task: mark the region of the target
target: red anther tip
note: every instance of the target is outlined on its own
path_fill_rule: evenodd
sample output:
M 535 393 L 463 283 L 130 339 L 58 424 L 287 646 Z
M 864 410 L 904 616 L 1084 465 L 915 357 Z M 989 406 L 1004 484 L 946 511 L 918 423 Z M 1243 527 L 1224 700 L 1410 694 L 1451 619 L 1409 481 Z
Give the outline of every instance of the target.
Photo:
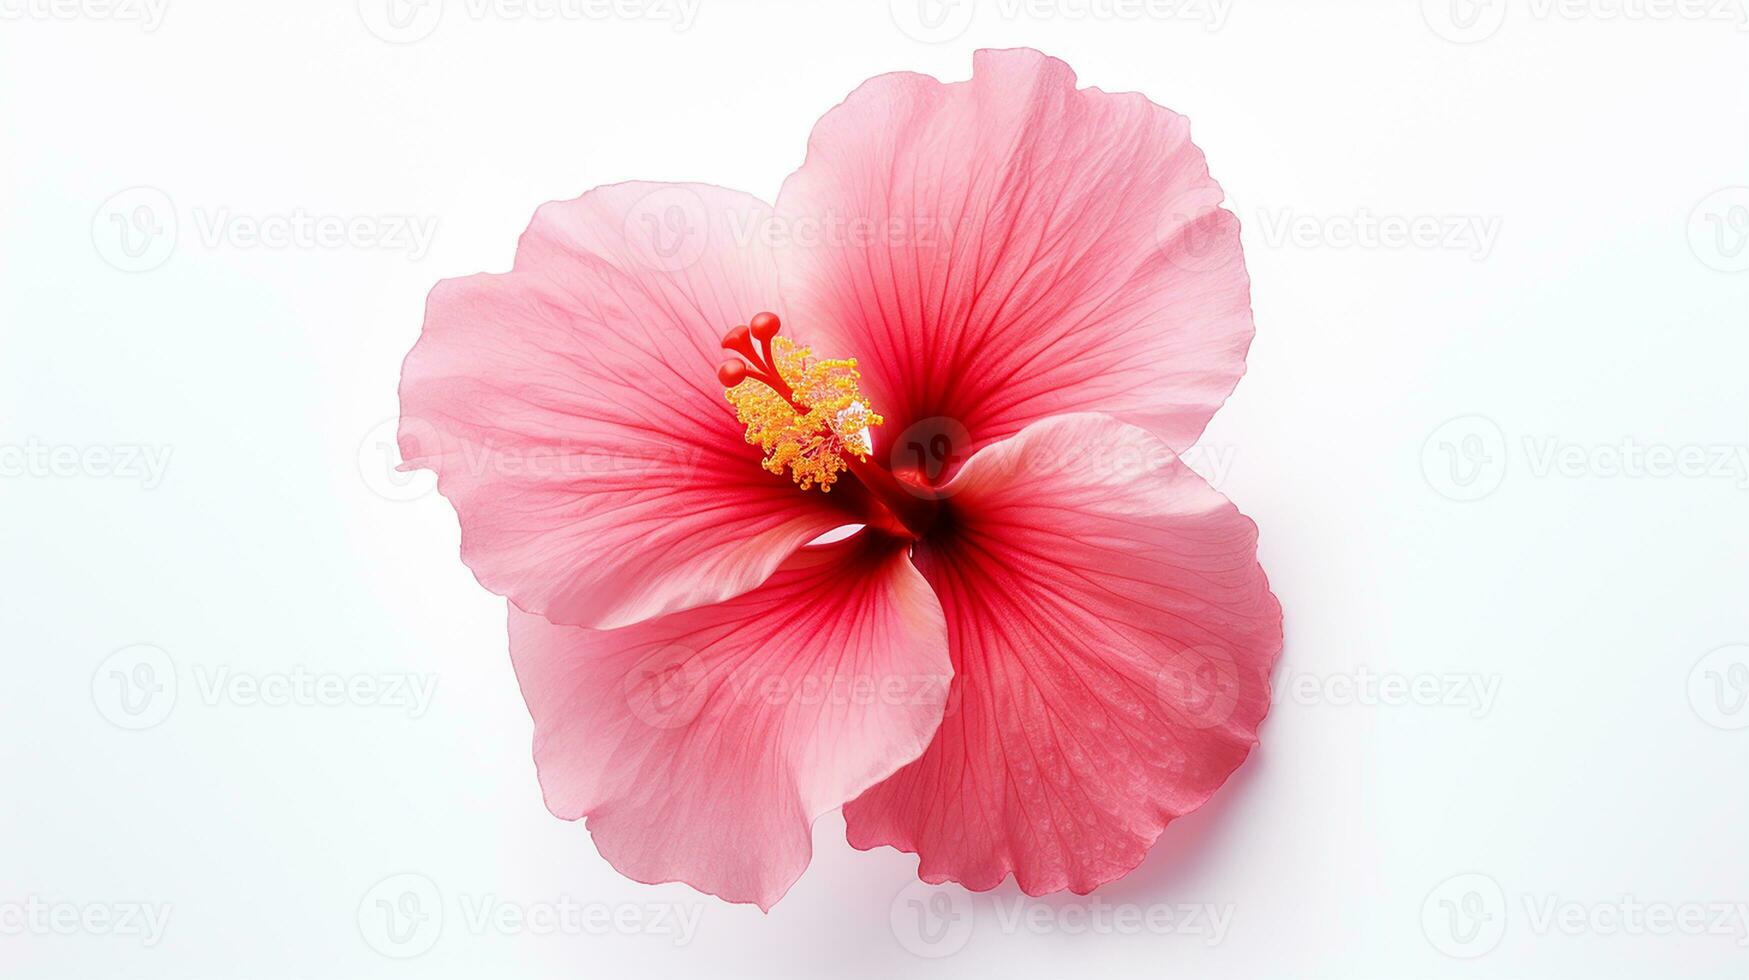
M 747 368 L 743 361 L 730 359 L 721 363 L 717 370 L 719 380 L 725 388 L 733 388 L 747 378 Z
M 721 346 L 726 349 L 739 351 L 750 346 L 750 332 L 747 325 L 739 325 L 729 330 L 724 336 Z
M 759 312 L 749 322 L 752 335 L 761 341 L 768 341 L 780 331 L 780 320 L 775 314 L 768 312 Z

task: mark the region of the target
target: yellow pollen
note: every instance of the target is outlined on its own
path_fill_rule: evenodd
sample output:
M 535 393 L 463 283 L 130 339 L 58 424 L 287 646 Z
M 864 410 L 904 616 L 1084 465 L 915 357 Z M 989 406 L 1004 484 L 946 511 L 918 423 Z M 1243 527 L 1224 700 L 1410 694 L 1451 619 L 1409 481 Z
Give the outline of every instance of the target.
M 797 347 L 785 337 L 773 337 L 769 349 L 772 363 L 792 390 L 793 403 L 752 376 L 725 391 L 746 431 L 746 442 L 760 447 L 765 455 L 762 467 L 780 476 L 786 469 L 802 490 L 817 486 L 826 493 L 846 466 L 846 453 L 864 461 L 873 448 L 869 430 L 885 420 L 870 409 L 859 389 L 855 359 L 815 359 L 808 347 Z

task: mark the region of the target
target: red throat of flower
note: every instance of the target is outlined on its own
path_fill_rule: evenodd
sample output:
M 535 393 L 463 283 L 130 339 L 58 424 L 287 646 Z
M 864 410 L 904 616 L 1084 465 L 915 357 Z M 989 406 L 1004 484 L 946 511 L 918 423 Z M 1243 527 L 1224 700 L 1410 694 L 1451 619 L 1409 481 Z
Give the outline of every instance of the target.
M 777 315 L 763 311 L 724 334 L 722 348 L 741 356 L 723 361 L 717 375 L 746 430 L 746 440 L 765 452 L 764 468 L 780 475 L 787 472 L 804 491 L 815 487 L 828 493 L 842 472 L 848 471 L 860 481 L 890 514 L 891 521 L 870 521 L 896 526 L 918 538 L 935 522 L 939 506 L 931 490 L 902 483 L 872 458 L 873 440 L 871 430 L 884 422 L 861 393 L 855 359 L 818 359 L 809 350 L 778 336 L 782 326 Z

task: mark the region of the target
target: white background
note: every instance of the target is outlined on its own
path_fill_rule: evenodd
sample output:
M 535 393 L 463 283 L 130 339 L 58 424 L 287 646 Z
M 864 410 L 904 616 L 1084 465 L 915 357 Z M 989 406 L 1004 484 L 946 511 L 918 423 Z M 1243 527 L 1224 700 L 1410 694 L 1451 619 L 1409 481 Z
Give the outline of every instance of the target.
M 377 0 L 280 3 L 0 0 L 0 135 L 4 148 L 0 378 L 0 973 L 21 977 L 735 976 L 1742 977 L 1749 973 L 1749 465 L 1749 42 L 1740 7 L 1604 0 L 1573 5 L 1238 0 L 1173 8 L 1080 1 L 939 5 L 703 2 L 684 26 L 668 4 L 596 18 L 449 0 L 397 28 Z M 1089 86 L 1137 91 L 1187 114 L 1243 225 L 1258 324 L 1248 375 L 1209 431 L 1203 469 L 1262 527 L 1261 557 L 1286 610 L 1287 649 L 1261 750 L 1207 808 L 1174 824 L 1139 871 L 1085 899 L 1057 895 L 1016 925 L 1013 887 L 913 904 L 914 857 L 849 850 L 836 814 L 819 821 L 813 866 L 771 914 L 621 878 L 541 803 L 529 754 L 530 726 L 505 653 L 504 608 L 461 565 L 455 515 L 424 481 L 390 475 L 396 375 L 435 279 L 505 267 L 536 205 L 626 178 L 703 180 L 774 196 L 815 119 L 867 76 L 900 68 L 963 79 L 974 47 L 1032 45 L 1069 60 Z M 391 677 L 436 684 L 424 712 L 361 688 L 338 704 L 265 704 L 214 681 L 272 684 L 299 672 L 367 684 Z M 352 244 L 252 241 L 248 229 L 298 216 L 357 219 Z M 614 914 L 542 932 L 474 914 L 505 907 L 539 916 L 567 901 Z M 160 935 L 101 921 L 143 905 L 170 912 Z M 421 251 L 395 230 L 406 219 L 436 231 Z M 1441 230 L 1417 243 L 1390 236 L 1409 226 Z

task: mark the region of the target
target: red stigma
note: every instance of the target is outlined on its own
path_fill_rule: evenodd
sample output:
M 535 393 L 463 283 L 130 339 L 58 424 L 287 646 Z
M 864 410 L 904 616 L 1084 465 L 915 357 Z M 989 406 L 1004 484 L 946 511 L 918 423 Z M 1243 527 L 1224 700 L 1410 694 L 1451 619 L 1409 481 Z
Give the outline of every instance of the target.
M 721 344 L 723 348 L 739 354 L 759 365 L 761 360 L 753 345 L 751 335 L 747 325 L 739 325 L 727 331 L 722 340 Z
M 720 344 L 723 348 L 741 356 L 747 363 L 730 359 L 718 366 L 718 377 L 725 387 L 733 387 L 750 377 L 763 383 L 793 404 L 793 392 L 776 367 L 772 357 L 770 343 L 781 328 L 779 318 L 769 312 L 760 312 L 752 318 L 749 325 L 737 325 L 726 332 Z
M 770 312 L 759 312 L 749 322 L 750 330 L 753 336 L 763 343 L 768 343 L 780 330 L 781 325 L 778 317 Z

